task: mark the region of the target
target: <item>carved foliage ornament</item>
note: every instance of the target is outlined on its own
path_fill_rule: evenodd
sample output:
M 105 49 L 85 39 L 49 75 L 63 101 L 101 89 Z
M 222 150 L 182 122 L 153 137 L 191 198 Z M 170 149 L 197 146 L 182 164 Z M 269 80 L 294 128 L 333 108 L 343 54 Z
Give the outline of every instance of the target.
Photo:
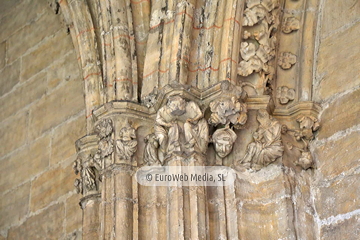
M 287 70 L 285 69 L 290 69 L 297 61 L 297 56 L 289 52 L 284 52 L 282 53 L 281 53 L 278 60 L 278 64 L 282 69 Z
M 283 32 L 288 34 L 299 29 L 300 29 L 300 24 L 298 19 L 294 17 L 286 17 L 283 22 L 282 26 L 282 30 Z
M 282 86 L 277 88 L 277 92 L 276 96 L 279 100 L 280 104 L 287 104 L 289 101 L 294 100 L 295 96 L 295 90 L 287 87 L 286 86 Z

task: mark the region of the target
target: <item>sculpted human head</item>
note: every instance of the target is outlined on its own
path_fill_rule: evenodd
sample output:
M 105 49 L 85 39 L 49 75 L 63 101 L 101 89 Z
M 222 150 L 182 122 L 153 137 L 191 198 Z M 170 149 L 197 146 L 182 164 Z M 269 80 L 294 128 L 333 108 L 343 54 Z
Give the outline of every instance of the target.
M 174 115 L 178 116 L 184 114 L 186 111 L 186 102 L 183 98 L 178 95 L 176 95 L 170 97 L 167 103 L 167 107 L 168 107 L 172 115 Z
M 212 137 L 216 152 L 219 157 L 224 158 L 230 154 L 233 148 L 233 145 L 237 137 L 236 133 L 232 130 L 228 128 L 223 128 L 215 131 Z

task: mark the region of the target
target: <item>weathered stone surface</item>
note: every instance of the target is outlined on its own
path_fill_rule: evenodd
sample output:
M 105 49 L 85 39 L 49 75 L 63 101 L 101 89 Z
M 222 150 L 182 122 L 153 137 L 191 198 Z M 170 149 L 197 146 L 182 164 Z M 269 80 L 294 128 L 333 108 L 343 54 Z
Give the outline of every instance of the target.
M 344 0 L 342 1 L 335 1 L 333 2 L 325 1 L 323 12 L 322 30 L 321 33 L 323 35 L 327 35 L 336 30 L 355 21 L 360 19 L 360 11 L 359 2 L 356 0 Z
M 48 79 L 48 88 L 51 89 L 55 88 L 57 86 L 65 81 L 79 80 L 81 77 L 78 63 L 77 62 L 76 56 L 74 51 L 72 51 L 60 59 L 47 69 Z
M 30 181 L 13 190 L 1 196 L 0 201 L 0 229 L 6 226 L 12 225 L 21 219 L 25 217 L 28 211 L 29 203 L 30 185 Z
M 13 0 L 11 1 L 1 1 L 0 16 L 1 16 L 7 13 L 18 4 L 23 0 Z
M 63 195 L 73 190 L 74 188 L 73 184 L 76 177 L 72 170 L 72 163 L 71 163 L 64 167 L 60 165 L 56 168 L 45 172 L 33 181 L 31 188 L 30 211 L 33 212 L 45 207 L 50 203 L 56 200 Z
M 314 152 L 317 157 L 318 161 L 318 168 L 319 170 L 325 178 L 333 178 L 339 175 L 343 172 L 359 166 L 360 162 L 359 156 L 360 156 L 359 140 L 360 136 L 360 132 L 354 132 L 349 135 L 340 139 L 326 142 L 323 146 L 316 148 Z M 336 146 L 341 146 L 340 148 Z
M 329 183 L 323 182 L 321 187 L 316 190 L 316 195 L 315 197 L 317 200 L 315 205 L 320 218 L 325 219 L 329 217 L 347 213 L 355 210 L 360 208 L 360 174 L 355 175 L 347 176 L 343 179 L 339 180 Z
M 57 125 L 61 123 L 65 120 L 84 109 L 84 99 L 82 94 L 83 84 L 82 80 L 73 80 L 66 83 L 46 97 L 41 99 L 39 102 L 30 108 L 30 132 L 29 134 L 30 138 L 35 138 L 44 132 Z
M 70 51 L 73 47 L 69 34 L 68 36 L 65 31 L 59 30 L 55 35 L 55 36 L 47 39 L 38 46 L 35 50 L 24 56 L 22 60 L 22 64 L 21 79 L 25 80 L 29 78 L 42 70 L 47 67 L 56 60 L 58 57 L 63 55 Z
M 44 38 L 53 34 L 61 28 L 60 20 L 58 15 L 55 15 L 51 10 L 47 11 L 35 22 L 33 24 L 27 25 L 13 35 L 8 39 L 8 54 L 9 62 L 11 62 L 19 57 L 24 54 L 27 50 L 41 42 Z M 32 61 L 37 61 L 40 59 L 36 58 Z
M 320 118 L 322 123 L 321 129 L 319 132 L 318 139 L 321 139 L 329 137 L 339 131 L 344 130 L 360 123 L 360 89 L 357 90 L 342 97 L 333 102 L 327 109 L 325 109 Z
M 81 208 L 79 204 L 81 196 L 82 195 L 76 194 L 75 194 L 71 196 L 66 200 L 66 233 L 68 234 L 82 228 L 82 212 Z
M 241 210 L 241 215 L 240 234 L 243 239 L 267 239 L 271 240 L 280 239 L 294 239 L 291 220 L 291 216 L 289 214 L 290 209 L 287 209 L 289 204 L 289 200 L 283 199 L 276 202 L 265 204 L 261 204 L 245 203 Z
M 360 53 L 357 40 L 360 33 L 360 22 L 343 32 L 337 34 L 325 39 L 321 42 L 318 60 L 318 75 L 323 76 L 322 82 L 320 83 L 318 96 L 316 96 L 317 99 L 322 100 L 326 99 L 337 93 L 344 91 L 360 84 L 360 61 L 356 60 Z M 324 24 L 330 26 L 333 24 Z
M 322 226 L 320 234 L 321 234 L 320 239 L 323 240 L 338 240 L 342 239 L 353 240 L 358 239 L 360 235 L 360 216 L 358 215 L 356 216 L 351 217 L 353 218 L 343 220 L 333 224 L 329 225 Z
M 6 42 L 4 41 L 0 43 L 0 69 L 1 69 L 5 66 L 6 60 Z
M 0 126 L 0 147 L 1 145 L 0 152 L 0 156 L 2 156 L 12 151 L 26 143 L 27 137 L 27 125 L 28 113 L 26 112 L 22 112 L 22 113 L 7 119 L 8 120 L 2 122 Z
M 261 177 L 258 175 L 264 175 L 264 172 L 252 173 L 246 178 L 239 176 L 236 181 L 237 181 L 236 186 L 239 198 L 243 201 L 265 201 L 274 200 L 283 196 L 286 195 L 286 191 L 284 181 L 284 176 L 281 168 L 275 168 L 270 166 L 266 174 L 266 178 Z
M 18 60 L 12 64 L 7 66 L 3 69 L 0 72 L 0 77 L 1 75 L 0 82 L 0 96 L 1 96 L 8 92 L 19 82 L 20 78 L 19 79 L 20 71 L 20 61 Z
M 64 226 L 65 208 L 63 203 L 59 204 L 56 204 L 46 209 L 39 214 L 32 217 L 28 219 L 21 225 L 10 229 L 8 235 L 8 239 L 63 239 L 64 233 Z
M 14 33 L 26 24 L 37 18 L 39 16 L 46 10 L 51 11 L 46 2 L 46 0 L 39 0 L 35 1 L 31 0 L 24 0 L 23 2 L 10 10 L 12 11 L 1 19 L 0 30 L 0 41 L 4 40 Z M 13 2 L 11 1 L 1 1 L 4 2 Z
M 20 151 L 13 154 L 5 159 L 1 160 L 0 177 L 0 193 L 8 189 L 11 189 L 19 184 L 28 180 L 32 178 L 36 175 L 43 171 L 48 167 L 49 163 L 49 159 L 50 151 L 49 146 L 50 140 L 50 136 L 47 135 L 35 141 L 30 144 Z
M 0 121 L 10 116 L 26 106 L 32 103 L 36 100 L 41 98 L 45 94 L 46 90 L 46 85 L 47 81 L 46 77 L 46 73 L 43 72 L 36 75 L 31 79 L 17 88 L 17 89 L 10 93 L 2 103 L 0 106 Z
M 55 164 L 59 162 L 68 158 L 76 153 L 75 148 L 74 142 L 81 137 L 86 133 L 85 116 L 80 116 L 73 121 L 64 124 L 55 129 L 52 142 L 52 148 L 51 159 L 50 164 Z

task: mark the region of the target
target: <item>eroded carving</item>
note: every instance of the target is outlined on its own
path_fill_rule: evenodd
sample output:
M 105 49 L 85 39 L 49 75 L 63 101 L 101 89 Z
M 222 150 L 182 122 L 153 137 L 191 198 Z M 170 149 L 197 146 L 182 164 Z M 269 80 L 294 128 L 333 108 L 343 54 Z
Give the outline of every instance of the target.
M 314 162 L 313 158 L 309 149 L 309 145 L 310 141 L 314 139 L 314 133 L 319 129 L 320 125 L 317 118 L 311 116 L 307 116 L 301 115 L 297 120 L 300 130 L 289 129 L 286 125 L 283 125 L 282 133 L 293 133 L 295 140 L 304 143 L 302 148 L 297 147 L 290 143 L 288 143 L 288 147 L 290 150 L 295 149 L 299 151 L 301 155 L 298 159 L 296 159 L 294 163 L 299 166 L 306 170 L 314 166 Z
M 76 189 L 77 193 L 80 193 L 84 195 L 90 194 L 97 193 L 99 189 L 99 182 L 98 165 L 94 162 L 93 157 L 94 156 L 90 155 L 85 160 L 79 157 L 78 157 L 74 162 L 73 168 L 76 175 L 80 174 L 80 179 L 75 179 L 74 185 Z
M 216 126 L 220 124 L 224 125 L 228 127 L 231 125 L 236 128 L 240 128 L 246 123 L 247 119 L 247 106 L 244 102 L 244 99 L 246 96 L 240 86 L 235 86 L 226 81 L 221 84 L 222 92 L 221 97 L 211 102 L 209 106 L 212 113 L 208 121 L 212 125 Z
M 113 123 L 111 119 L 104 119 L 98 123 L 95 127 L 95 131 L 100 139 L 98 143 L 98 149 L 94 156 L 94 160 L 96 164 L 97 164 L 103 168 L 104 166 L 104 160 L 113 153 L 114 149 L 114 143 L 111 137 L 111 136 L 113 132 Z
M 163 158 L 173 153 L 177 154 L 198 152 L 202 154 L 206 153 L 208 141 L 208 126 L 206 121 L 203 117 L 203 113 L 199 107 L 195 102 L 191 101 L 188 102 L 179 95 L 175 95 L 170 97 L 166 105 L 159 109 L 156 117 L 155 126 L 155 135 L 158 140 L 160 145 L 159 150 L 160 161 L 163 161 Z
M 282 27 L 282 31 L 287 34 L 297 30 L 300 29 L 300 24 L 298 19 L 294 17 L 286 17 L 283 22 Z
M 159 142 L 154 133 L 147 135 L 144 140 L 145 144 L 144 158 L 144 162 L 148 165 L 161 165 L 158 155 Z
M 282 53 L 281 53 L 278 60 L 278 64 L 282 69 L 287 70 L 285 69 L 290 69 L 297 61 L 297 56 L 289 52 L 284 52 Z
M 277 94 L 276 96 L 279 100 L 280 104 L 287 104 L 289 101 L 294 100 L 295 96 L 295 90 L 291 88 L 289 88 L 285 86 L 282 86 L 277 88 Z
M 132 127 L 128 121 L 127 121 L 125 126 L 121 129 L 119 134 L 119 138 L 116 142 L 117 151 L 117 155 L 120 162 L 121 161 L 131 162 L 134 155 L 137 149 L 137 145 L 138 143 L 136 137 L 136 129 Z
M 254 169 L 255 170 L 259 170 L 264 167 L 275 161 L 283 155 L 284 148 L 281 139 L 281 124 L 275 119 L 270 116 L 266 110 L 262 109 L 258 111 L 257 120 L 260 124 L 257 130 L 253 135 L 254 141 L 248 145 L 245 156 L 238 162 L 245 166 L 245 167 Z

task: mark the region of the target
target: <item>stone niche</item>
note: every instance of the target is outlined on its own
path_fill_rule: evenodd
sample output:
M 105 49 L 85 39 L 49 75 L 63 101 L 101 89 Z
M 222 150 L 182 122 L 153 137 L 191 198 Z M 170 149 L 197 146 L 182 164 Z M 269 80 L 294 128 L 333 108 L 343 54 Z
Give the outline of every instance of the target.
M 78 157 L 74 164 L 74 170 L 79 177 L 75 182 L 76 189 L 83 197 L 80 203 L 83 213 L 83 239 L 313 239 L 315 235 L 310 183 L 315 166 L 309 145 L 319 127 L 318 116 L 321 107 L 311 99 L 312 80 L 308 74 L 312 67 L 307 58 L 312 54 L 298 55 L 302 46 L 300 29 L 311 21 L 311 14 L 288 16 L 282 9 L 290 9 L 297 13 L 304 10 L 299 1 L 286 0 L 170 1 L 80 1 L 62 0 L 60 6 L 73 38 L 84 80 L 87 124 L 87 134 L 76 142 Z M 232 168 L 237 175 L 234 184 L 227 186 L 142 186 L 135 179 L 135 173 L 141 166 L 224 166 Z

